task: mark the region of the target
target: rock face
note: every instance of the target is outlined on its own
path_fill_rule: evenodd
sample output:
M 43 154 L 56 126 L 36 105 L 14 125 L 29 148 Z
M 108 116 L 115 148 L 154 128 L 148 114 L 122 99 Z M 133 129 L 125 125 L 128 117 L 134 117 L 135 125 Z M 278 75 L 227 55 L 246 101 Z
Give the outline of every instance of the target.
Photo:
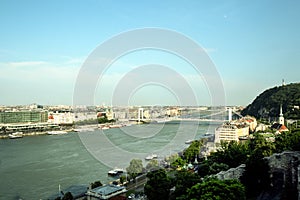
M 240 178 L 243 174 L 245 170 L 245 164 L 241 164 L 241 165 L 235 168 L 232 168 L 226 171 L 222 171 L 215 175 L 219 180 L 238 179 L 236 180 L 240 179 Z
M 270 167 L 271 189 L 266 194 L 262 195 L 260 199 L 271 199 L 269 198 L 264 198 L 264 196 L 273 196 L 272 200 L 273 199 L 300 199 L 300 185 L 299 180 L 300 182 L 300 152 L 288 151 L 278 154 L 273 154 L 272 156 L 264 158 L 268 161 Z
M 278 87 L 274 87 L 266 90 L 262 93 L 249 105 L 240 113 L 243 115 L 248 115 L 253 116 L 259 119 L 263 118 L 266 119 L 273 118 L 277 118 L 279 114 L 280 105 L 282 105 L 283 111 L 285 118 L 294 119 L 300 118 L 300 108 L 299 110 L 300 102 L 300 83 L 294 83 L 292 84 L 286 85 Z

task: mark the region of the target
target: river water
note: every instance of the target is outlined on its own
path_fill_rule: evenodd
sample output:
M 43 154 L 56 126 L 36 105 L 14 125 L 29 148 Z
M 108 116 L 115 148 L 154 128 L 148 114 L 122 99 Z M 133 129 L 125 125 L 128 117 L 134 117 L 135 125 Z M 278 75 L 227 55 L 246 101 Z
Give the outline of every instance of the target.
M 188 139 L 197 139 L 207 132 L 212 132 L 217 125 L 210 125 L 204 122 L 199 124 L 194 122 L 179 123 L 179 122 L 162 124 L 134 125 L 127 127 L 104 130 L 96 130 L 92 132 L 78 133 L 73 132 L 63 135 L 48 135 L 30 136 L 15 140 L 7 139 L 0 140 L 0 199 L 23 199 L 27 200 L 36 199 L 46 199 L 58 192 L 59 185 L 63 189 L 73 185 L 79 185 L 83 184 L 87 185 L 92 182 L 99 180 L 103 183 L 113 180 L 107 174 L 108 170 L 114 167 L 120 167 L 125 168 L 129 163 L 132 158 L 141 158 L 153 151 L 161 157 L 182 150 L 188 146 L 184 142 Z

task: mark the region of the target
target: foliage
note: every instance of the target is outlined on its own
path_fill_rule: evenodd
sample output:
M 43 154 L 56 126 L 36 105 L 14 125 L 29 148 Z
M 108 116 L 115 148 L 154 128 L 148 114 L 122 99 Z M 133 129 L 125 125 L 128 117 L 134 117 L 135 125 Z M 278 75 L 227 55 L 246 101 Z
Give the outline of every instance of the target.
M 120 183 L 123 184 L 126 180 L 126 176 L 125 175 L 121 175 L 123 176 L 120 176 Z
M 249 147 L 247 143 L 239 143 L 235 141 L 232 141 L 228 142 L 221 142 L 221 147 L 217 152 L 213 153 L 211 157 L 210 158 L 213 163 L 222 163 L 226 165 L 230 168 L 233 168 L 238 166 L 246 161 L 250 152 L 250 151 Z
M 211 179 L 207 180 L 202 182 L 203 183 L 198 183 L 188 190 L 188 194 L 186 199 L 193 200 L 205 200 L 209 199 L 214 200 L 212 199 L 229 200 L 244 200 L 246 199 L 245 190 L 244 186 L 238 181 L 236 180 L 224 180 Z
M 243 115 L 249 115 L 254 116 L 257 118 L 263 118 L 267 119 L 270 117 L 277 117 L 279 114 L 279 110 L 281 103 L 282 105 L 284 114 L 286 118 L 293 119 L 300 119 L 300 110 L 293 107 L 296 106 L 300 106 L 300 83 L 293 83 L 295 84 L 284 85 L 286 86 L 275 87 L 267 90 L 262 93 L 249 105 L 240 113 Z
M 186 161 L 184 160 L 180 157 L 175 160 L 176 161 L 171 162 L 171 166 L 174 168 L 183 167 L 185 164 L 186 166 Z
M 72 194 L 70 193 L 72 192 L 68 192 L 66 193 L 65 193 L 62 199 L 63 200 L 73 200 L 74 199 Z
M 184 198 L 187 194 L 187 190 L 196 184 L 201 182 L 200 177 L 198 174 L 188 171 L 184 170 L 181 170 L 176 173 L 174 181 L 175 183 L 175 190 L 173 196 L 178 197 L 175 199 L 180 199 L 180 197 Z
M 151 160 L 150 160 L 146 166 L 146 170 L 150 171 L 157 170 L 159 166 L 158 161 L 154 159 L 153 159 Z
M 158 169 L 160 170 L 153 171 L 148 173 L 147 176 L 148 180 L 144 188 L 144 191 L 147 196 L 147 199 L 149 200 L 168 199 L 169 195 L 169 192 L 171 187 L 171 183 L 169 178 L 167 175 L 166 171 L 163 169 Z
M 279 152 L 286 151 L 284 150 L 289 150 L 300 151 L 300 131 L 296 131 L 294 132 L 286 132 L 276 136 L 275 140 L 276 150 Z
M 81 121 L 77 121 L 76 120 L 75 125 L 86 125 L 97 124 L 98 122 L 98 120 L 94 119 L 86 119 Z
M 143 167 L 142 160 L 140 159 L 132 159 L 130 162 L 129 168 L 128 166 L 126 169 L 127 172 L 131 178 L 135 178 L 136 177 L 143 172 Z
M 178 154 L 176 153 L 171 155 L 167 157 L 166 157 L 165 161 L 171 163 L 172 163 L 178 159 L 179 158 L 180 158 Z
M 263 136 L 259 134 L 255 134 L 253 139 L 250 141 L 249 146 L 251 150 L 251 153 L 245 164 L 246 164 L 246 168 L 244 173 L 241 179 L 242 179 L 242 183 L 246 186 L 247 190 L 247 196 L 250 197 L 254 196 L 254 197 L 261 193 L 262 191 L 267 190 L 270 184 L 269 166 L 268 163 L 262 158 L 272 155 L 275 151 L 275 144 L 271 142 L 268 142 Z
M 117 122 L 116 121 L 115 119 L 110 119 L 110 120 L 105 116 L 103 117 L 96 118 L 98 119 L 98 123 L 100 124 L 109 123 Z
M 184 156 L 187 161 L 192 161 L 199 155 L 200 151 L 200 147 L 202 146 L 202 142 L 198 140 L 194 140 L 191 144 L 184 152 Z
M 91 183 L 91 189 L 93 189 L 99 187 L 103 185 L 100 181 L 96 181 L 93 183 Z
M 221 171 L 225 171 L 229 169 L 229 166 L 226 164 L 222 163 L 212 162 L 208 160 L 201 162 L 198 167 L 198 173 L 200 177 L 205 177 L 205 176 L 219 173 Z

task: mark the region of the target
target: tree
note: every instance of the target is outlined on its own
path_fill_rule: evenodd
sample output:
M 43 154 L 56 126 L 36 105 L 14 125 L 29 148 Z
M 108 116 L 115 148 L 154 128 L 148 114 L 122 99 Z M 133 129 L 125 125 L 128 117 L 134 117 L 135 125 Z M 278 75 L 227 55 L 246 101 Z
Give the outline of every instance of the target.
M 103 185 L 100 181 L 96 181 L 93 183 L 91 183 L 91 189 L 93 189 L 99 187 Z
M 198 141 L 200 140 L 196 140 L 194 141 L 193 141 L 189 147 L 184 151 L 184 156 L 187 161 L 191 161 L 195 159 L 196 156 L 197 158 L 200 152 L 200 147 L 202 146 L 202 142 Z
M 175 190 L 173 196 L 177 197 L 175 198 L 177 199 L 184 198 L 187 194 L 187 190 L 196 184 L 201 182 L 199 175 L 195 173 L 189 171 L 183 170 L 179 171 L 175 174 L 175 181 L 174 179 L 175 185 Z
M 217 152 L 213 153 L 211 157 L 210 158 L 213 162 L 218 163 L 222 163 L 226 164 L 230 168 L 236 167 L 243 163 L 245 163 L 248 158 L 250 151 L 248 143 L 239 143 L 235 141 L 225 142 L 222 141 L 221 143 L 221 147 Z
M 175 161 L 171 162 L 171 166 L 175 168 L 182 167 L 187 164 L 186 163 L 181 157 L 178 157 Z
M 65 193 L 65 194 L 62 199 L 63 200 L 73 200 L 74 199 L 72 194 L 70 193 L 72 192 L 69 192 Z
M 120 175 L 120 183 L 123 184 L 126 180 L 126 176 L 122 175 L 121 177 Z
M 276 151 L 280 153 L 281 152 L 286 150 L 299 151 L 300 149 L 300 131 L 296 129 L 292 129 L 291 132 L 285 132 L 280 134 L 276 136 L 275 141 Z
M 236 180 L 224 180 L 212 179 L 208 179 L 208 180 L 201 182 L 203 183 L 198 183 L 188 190 L 188 194 L 186 199 L 193 200 L 205 200 L 209 199 L 214 200 L 212 199 L 229 200 L 244 200 L 246 199 L 245 190 L 244 186 L 238 181 Z
M 207 160 L 202 162 L 198 165 L 198 174 L 202 177 L 204 178 L 205 176 L 219 173 L 219 172 L 228 170 L 229 168 L 229 166 L 227 164 L 214 162 Z
M 157 170 L 159 166 L 158 161 L 154 159 L 153 159 L 151 160 L 150 160 L 146 166 L 146 170 L 150 171 Z
M 160 200 L 168 199 L 171 186 L 171 182 L 164 169 L 158 169 L 160 170 L 153 171 L 148 173 L 147 176 L 148 180 L 144 188 L 144 191 L 147 196 L 147 199 L 150 200 Z
M 143 172 L 143 167 L 142 160 L 140 159 L 132 159 L 130 162 L 130 163 L 129 167 L 126 168 L 127 172 L 131 178 L 135 178 L 136 177 Z
M 179 158 L 180 158 L 178 154 L 179 153 L 176 153 L 171 155 L 167 157 L 166 157 L 165 161 L 171 164 L 172 163 L 178 159 Z
M 241 178 L 242 183 L 246 186 L 247 190 L 247 196 L 250 197 L 254 197 L 261 193 L 263 191 L 268 189 L 270 185 L 270 179 L 269 170 L 270 172 L 269 166 L 266 160 L 263 159 L 264 157 L 272 155 L 275 150 L 275 146 L 276 145 L 271 142 L 266 141 L 266 140 L 262 135 L 258 134 L 254 134 L 254 139 L 252 140 L 251 141 L 249 145 L 251 149 L 252 150 L 250 155 L 245 164 L 246 164 L 246 168 L 244 173 L 242 177 Z

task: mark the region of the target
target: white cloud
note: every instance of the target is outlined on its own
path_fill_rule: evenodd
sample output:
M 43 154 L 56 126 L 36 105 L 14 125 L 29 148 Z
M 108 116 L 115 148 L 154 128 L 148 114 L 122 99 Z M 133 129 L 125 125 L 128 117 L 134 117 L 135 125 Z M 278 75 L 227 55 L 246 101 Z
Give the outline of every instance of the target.
M 9 62 L 5 63 L 9 66 L 14 67 L 25 67 L 38 66 L 47 64 L 47 62 L 41 61 L 23 61 L 19 62 Z
M 0 89 L 2 92 L 2 97 L 0 100 L 0 104 L 23 104 L 37 102 L 35 103 L 54 104 L 62 103 L 71 104 L 72 94 L 74 89 L 74 85 L 79 68 L 80 67 L 70 64 L 69 60 L 66 60 L 62 62 L 28 61 L 12 62 L 0 62 Z

